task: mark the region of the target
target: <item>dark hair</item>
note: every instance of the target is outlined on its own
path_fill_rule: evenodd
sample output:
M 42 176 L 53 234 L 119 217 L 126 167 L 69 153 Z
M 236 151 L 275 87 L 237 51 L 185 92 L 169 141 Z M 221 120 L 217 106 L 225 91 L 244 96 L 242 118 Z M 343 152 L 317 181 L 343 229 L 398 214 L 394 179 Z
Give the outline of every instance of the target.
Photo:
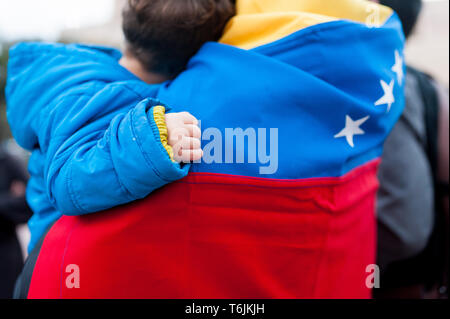
M 206 42 L 219 40 L 227 23 L 231 17 L 235 15 L 235 1 L 229 0 L 129 0 L 123 11 L 123 29 L 127 44 L 127 50 L 139 60 L 148 70 L 171 77 L 175 76 L 185 68 L 188 61 L 201 47 Z
M 396 11 L 400 18 L 402 22 L 405 34 L 407 38 L 410 36 L 415 26 L 420 13 L 422 8 L 422 0 L 380 0 L 380 3 L 389 7 Z

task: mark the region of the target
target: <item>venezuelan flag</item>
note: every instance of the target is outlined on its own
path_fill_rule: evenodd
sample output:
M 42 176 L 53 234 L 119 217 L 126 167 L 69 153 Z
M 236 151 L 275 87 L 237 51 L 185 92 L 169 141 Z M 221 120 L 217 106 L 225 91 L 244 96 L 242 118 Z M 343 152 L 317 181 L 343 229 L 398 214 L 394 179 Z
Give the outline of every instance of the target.
M 230 21 L 220 42 L 206 44 L 190 62 L 187 69 L 175 80 L 160 86 L 157 97 L 176 109 L 187 110 L 202 119 L 207 160 L 194 165 L 188 177 L 153 194 L 145 200 L 107 212 L 81 217 L 63 217 L 47 235 L 34 271 L 29 294 L 32 298 L 371 298 L 367 269 L 375 260 L 375 201 L 378 185 L 376 174 L 383 143 L 402 112 L 404 103 L 403 35 L 398 17 L 389 9 L 367 1 L 353 0 L 237 0 L 237 16 Z M 79 289 L 70 289 L 64 284 L 66 267 L 72 264 L 79 265 L 81 285 Z M 242 144 L 227 136 L 227 130 L 237 128 L 249 133 Z M 236 153 L 245 154 L 244 162 L 231 164 Z

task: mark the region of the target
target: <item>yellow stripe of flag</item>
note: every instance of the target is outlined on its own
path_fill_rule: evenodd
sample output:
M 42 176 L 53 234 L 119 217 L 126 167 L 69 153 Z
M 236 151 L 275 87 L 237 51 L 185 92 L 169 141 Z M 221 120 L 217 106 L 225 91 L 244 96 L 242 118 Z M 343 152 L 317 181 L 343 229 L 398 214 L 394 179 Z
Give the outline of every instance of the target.
M 388 8 L 366 0 L 237 0 L 237 15 L 230 21 L 220 42 L 245 49 L 250 49 L 276 41 L 300 30 L 317 24 L 344 19 L 362 23 L 367 23 L 373 26 L 380 26 L 384 24 L 392 14 L 392 10 Z

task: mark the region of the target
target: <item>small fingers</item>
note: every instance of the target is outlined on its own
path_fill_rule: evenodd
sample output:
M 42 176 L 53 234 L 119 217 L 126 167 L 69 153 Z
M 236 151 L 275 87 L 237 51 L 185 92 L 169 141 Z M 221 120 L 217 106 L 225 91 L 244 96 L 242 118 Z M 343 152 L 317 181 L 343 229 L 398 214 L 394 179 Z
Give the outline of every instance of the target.
M 201 143 L 200 139 L 196 138 L 188 137 L 184 136 L 180 143 L 183 150 L 190 150 L 201 149 Z
M 197 149 L 193 150 L 182 150 L 181 152 L 181 156 L 179 156 L 179 159 L 182 161 L 180 162 L 187 163 L 194 162 L 200 160 L 203 156 L 203 151 L 200 149 Z
M 182 112 L 180 114 L 184 123 L 187 124 L 199 125 L 199 121 L 191 114 L 187 112 Z
M 196 125 L 187 125 L 186 128 L 188 130 L 189 134 L 188 136 L 192 137 L 196 139 L 200 139 L 201 137 L 201 129 Z
M 201 138 L 201 129 L 196 125 L 188 124 L 183 126 L 175 128 L 172 128 L 169 132 L 170 143 L 174 144 L 183 139 L 185 136 L 194 138 L 199 139 Z
M 193 161 L 197 161 L 201 159 L 203 155 L 203 152 L 201 148 L 201 143 L 200 139 L 184 136 L 182 139 L 173 145 L 173 148 L 175 156 L 175 160 L 178 162 L 188 163 Z

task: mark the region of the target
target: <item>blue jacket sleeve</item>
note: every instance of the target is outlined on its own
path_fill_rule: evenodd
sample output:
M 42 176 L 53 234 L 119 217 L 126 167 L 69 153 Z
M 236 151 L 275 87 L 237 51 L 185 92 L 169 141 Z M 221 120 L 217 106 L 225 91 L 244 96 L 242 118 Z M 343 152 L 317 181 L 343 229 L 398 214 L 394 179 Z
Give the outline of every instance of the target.
M 173 162 L 161 142 L 159 130 L 154 120 L 152 110 L 159 103 L 151 99 L 144 100 L 126 112 L 116 112 L 106 126 L 103 120 L 94 120 L 79 129 L 75 129 L 83 110 L 91 108 L 89 99 L 82 97 L 65 98 L 63 105 L 70 105 L 71 110 L 79 110 L 72 117 L 70 110 L 56 112 L 64 115 L 45 120 L 52 122 L 42 126 L 44 131 L 52 131 L 51 136 L 48 140 L 47 159 L 45 170 L 45 178 L 49 198 L 55 207 L 64 215 L 78 215 L 100 211 L 131 202 L 145 197 L 155 190 L 169 183 L 185 177 L 189 169 L 189 165 L 182 166 Z M 69 135 L 71 130 L 75 132 Z

